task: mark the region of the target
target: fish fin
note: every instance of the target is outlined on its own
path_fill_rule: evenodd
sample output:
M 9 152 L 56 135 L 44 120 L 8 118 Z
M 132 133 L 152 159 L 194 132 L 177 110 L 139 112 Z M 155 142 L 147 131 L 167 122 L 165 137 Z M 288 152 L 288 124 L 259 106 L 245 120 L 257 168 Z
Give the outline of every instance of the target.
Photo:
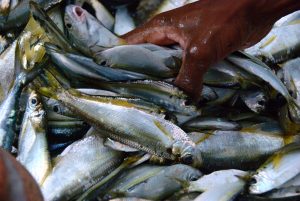
M 123 144 L 119 142 L 117 142 L 109 138 L 106 138 L 104 142 L 104 145 L 110 148 L 118 151 L 129 152 L 129 153 L 133 152 L 137 152 L 140 151 L 127 145 Z
M 44 77 L 47 82 L 48 86 L 44 87 L 36 87 L 38 92 L 44 96 L 58 100 L 57 94 L 65 90 L 54 76 L 49 71 L 45 70 L 45 73 L 41 76 L 45 76 Z

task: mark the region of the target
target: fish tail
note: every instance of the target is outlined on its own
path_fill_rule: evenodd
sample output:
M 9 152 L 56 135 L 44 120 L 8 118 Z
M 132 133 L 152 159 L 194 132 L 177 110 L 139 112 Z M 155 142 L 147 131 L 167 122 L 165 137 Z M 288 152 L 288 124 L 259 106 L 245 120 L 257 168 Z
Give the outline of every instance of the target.
M 49 71 L 45 71 L 43 78 L 45 78 L 47 82 L 47 86 L 37 87 L 36 87 L 38 92 L 44 96 L 58 100 L 58 94 L 63 92 L 65 90 L 59 82 Z

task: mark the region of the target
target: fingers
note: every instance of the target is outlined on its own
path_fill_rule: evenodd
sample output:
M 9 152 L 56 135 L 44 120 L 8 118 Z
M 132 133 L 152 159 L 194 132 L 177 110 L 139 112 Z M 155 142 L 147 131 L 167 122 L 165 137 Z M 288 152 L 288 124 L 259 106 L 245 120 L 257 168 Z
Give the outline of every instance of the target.
M 164 17 L 160 15 L 140 27 L 139 27 L 132 31 L 122 36 L 121 37 L 126 40 L 129 44 L 150 43 L 156 44 L 159 45 L 169 45 L 177 43 L 179 43 L 184 49 L 185 43 L 183 31 L 179 29 L 175 26 L 172 26 L 172 24 L 162 23 L 162 22 L 161 18 Z
M 213 63 L 216 61 L 214 54 L 211 50 L 212 50 L 212 46 L 206 45 L 198 45 L 197 44 L 188 47 L 185 51 L 183 57 L 183 63 L 181 67 L 180 71 L 175 81 L 175 85 L 185 91 L 188 95 L 192 97 L 195 102 L 199 101 L 201 94 L 203 81 L 203 77 L 205 73 L 211 65 Z

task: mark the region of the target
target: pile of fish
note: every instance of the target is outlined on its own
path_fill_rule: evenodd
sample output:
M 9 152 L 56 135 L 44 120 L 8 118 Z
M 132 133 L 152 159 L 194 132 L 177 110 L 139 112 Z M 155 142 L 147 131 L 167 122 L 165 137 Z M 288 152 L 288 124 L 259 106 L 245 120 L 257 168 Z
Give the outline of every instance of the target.
M 33 1 L 3 0 L 0 4 L 0 182 L 0 200 L 44 200 L 48 201 L 81 200 L 184 200 L 210 201 L 251 200 L 300 200 L 300 90 L 300 11 L 280 19 L 269 34 L 259 43 L 244 51 L 234 53 L 212 67 L 204 76 L 204 85 L 200 102 L 194 102 L 182 91 L 172 84 L 180 69 L 182 58 L 182 49 L 177 46 L 164 47 L 151 44 L 129 45 L 120 37 L 157 14 L 194 2 L 189 0 L 146 0 L 137 1 L 121 0 L 108 1 L 86 0 L 37 0 Z

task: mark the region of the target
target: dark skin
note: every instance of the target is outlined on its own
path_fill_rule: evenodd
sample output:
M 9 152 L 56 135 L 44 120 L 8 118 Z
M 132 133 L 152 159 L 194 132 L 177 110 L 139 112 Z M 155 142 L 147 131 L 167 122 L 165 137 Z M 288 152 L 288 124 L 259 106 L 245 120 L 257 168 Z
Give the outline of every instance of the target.
M 142 26 L 123 36 L 123 37 L 129 44 L 148 43 L 152 43 L 160 45 L 169 45 L 178 43 L 184 49 L 182 67 L 175 81 L 175 85 L 182 89 L 196 101 L 200 98 L 202 86 L 203 75 L 211 65 L 223 59 L 231 53 L 252 46 L 261 40 L 271 29 L 273 25 L 277 20 L 286 15 L 295 11 L 300 10 L 300 2 L 296 0 L 201 0 L 199 1 L 158 15 Z

